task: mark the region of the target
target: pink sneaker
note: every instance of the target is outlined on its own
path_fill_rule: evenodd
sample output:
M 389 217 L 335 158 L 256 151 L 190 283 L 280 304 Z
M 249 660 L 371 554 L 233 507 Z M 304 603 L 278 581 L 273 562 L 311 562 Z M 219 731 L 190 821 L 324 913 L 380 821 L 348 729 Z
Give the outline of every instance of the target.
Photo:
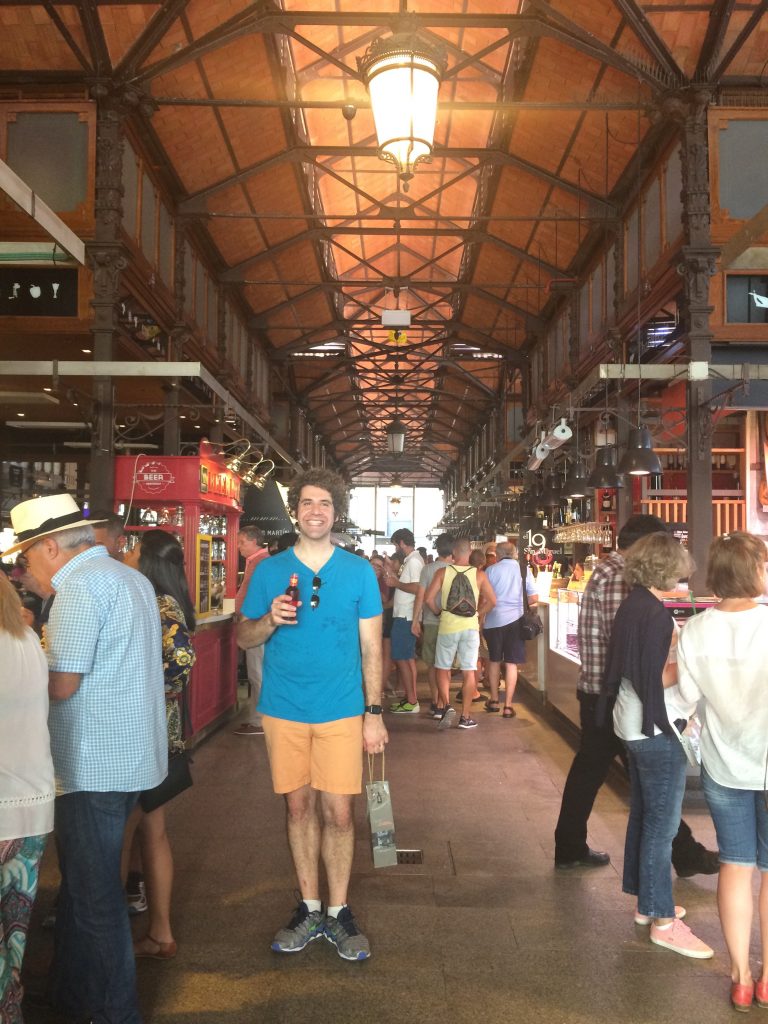
M 648 926 L 654 921 L 653 917 L 641 914 L 639 911 L 636 911 L 634 917 L 634 923 L 641 926 Z M 686 909 L 681 906 L 675 906 L 675 917 L 679 920 L 683 919 L 686 915 Z
M 714 956 L 714 951 L 701 940 L 696 937 L 687 925 L 677 918 L 671 925 L 662 928 L 654 924 L 650 930 L 650 939 L 653 943 L 671 950 L 685 956 L 698 959 L 708 959 Z

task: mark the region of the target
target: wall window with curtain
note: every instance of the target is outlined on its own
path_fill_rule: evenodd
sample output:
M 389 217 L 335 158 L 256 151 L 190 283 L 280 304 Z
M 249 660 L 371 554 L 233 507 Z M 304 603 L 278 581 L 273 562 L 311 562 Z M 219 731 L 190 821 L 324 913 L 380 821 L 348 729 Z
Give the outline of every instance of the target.
M 664 190 L 664 240 L 666 246 L 671 246 L 682 236 L 682 168 L 679 148 L 675 148 L 666 163 L 663 170 Z
M 639 224 L 638 210 L 636 206 L 628 218 L 625 225 L 625 293 L 634 291 L 638 285 L 640 272 L 638 257 L 638 234 L 640 229 Z
M 643 216 L 642 234 L 643 248 L 643 272 L 646 273 L 655 265 L 659 258 L 661 250 L 661 197 L 660 182 L 658 177 L 654 177 L 650 183 L 645 193 L 642 206 Z
M 157 266 L 157 193 L 154 185 L 145 172 L 142 176 L 141 199 L 141 233 L 140 242 L 142 251 L 148 262 L 153 266 Z

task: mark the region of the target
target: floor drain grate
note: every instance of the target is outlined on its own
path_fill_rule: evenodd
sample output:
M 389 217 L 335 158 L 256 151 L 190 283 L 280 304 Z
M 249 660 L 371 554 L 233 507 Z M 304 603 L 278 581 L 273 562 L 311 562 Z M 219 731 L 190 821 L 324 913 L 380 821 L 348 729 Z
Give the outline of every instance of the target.
M 423 864 L 423 851 L 418 849 L 397 849 L 397 860 L 398 864 Z

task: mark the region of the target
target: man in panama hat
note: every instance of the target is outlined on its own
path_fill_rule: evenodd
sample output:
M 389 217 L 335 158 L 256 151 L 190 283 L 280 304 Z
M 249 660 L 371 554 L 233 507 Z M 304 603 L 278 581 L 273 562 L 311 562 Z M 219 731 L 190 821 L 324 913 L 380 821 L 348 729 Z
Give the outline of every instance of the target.
M 157 786 L 167 774 L 167 747 L 160 620 L 153 588 L 144 576 L 114 559 L 95 541 L 93 526 L 70 495 L 62 493 L 24 501 L 10 511 L 17 542 L 5 554 L 24 551 L 32 575 L 56 592 L 47 630 L 51 747 L 57 781 L 55 824 L 62 880 L 57 909 L 54 957 L 49 978 L 49 999 L 55 1008 L 69 1017 L 140 1024 L 133 950 L 120 869 L 124 825 L 140 791 Z

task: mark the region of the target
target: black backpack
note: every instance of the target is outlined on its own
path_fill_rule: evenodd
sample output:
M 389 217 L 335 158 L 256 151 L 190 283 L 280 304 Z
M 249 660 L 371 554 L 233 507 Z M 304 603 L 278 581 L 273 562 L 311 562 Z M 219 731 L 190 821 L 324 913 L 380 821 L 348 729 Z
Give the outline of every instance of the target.
M 473 617 L 477 612 L 477 603 L 473 588 L 467 574 L 472 567 L 462 570 L 454 566 L 448 566 L 446 572 L 451 568 L 455 574 L 448 591 L 445 607 L 447 611 L 454 615 L 461 617 Z

